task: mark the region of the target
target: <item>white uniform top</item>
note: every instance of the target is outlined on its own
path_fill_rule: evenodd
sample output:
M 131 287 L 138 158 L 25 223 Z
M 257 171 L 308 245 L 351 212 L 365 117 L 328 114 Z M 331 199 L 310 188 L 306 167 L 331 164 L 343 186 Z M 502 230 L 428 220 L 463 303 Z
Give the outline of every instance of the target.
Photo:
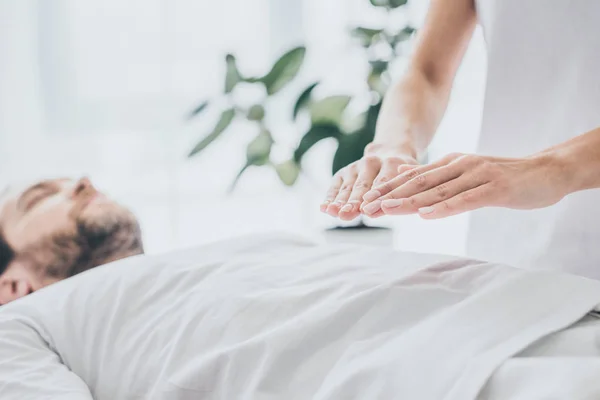
M 600 0 L 477 0 L 476 4 L 479 20 L 483 28 L 488 54 L 488 73 L 484 112 L 478 154 L 511 157 L 528 156 L 596 128 L 600 127 Z M 468 243 L 468 256 L 532 268 L 558 269 L 600 280 L 600 190 L 589 190 L 571 195 L 552 207 L 533 211 L 520 211 L 496 208 L 489 208 L 474 212 L 471 219 Z

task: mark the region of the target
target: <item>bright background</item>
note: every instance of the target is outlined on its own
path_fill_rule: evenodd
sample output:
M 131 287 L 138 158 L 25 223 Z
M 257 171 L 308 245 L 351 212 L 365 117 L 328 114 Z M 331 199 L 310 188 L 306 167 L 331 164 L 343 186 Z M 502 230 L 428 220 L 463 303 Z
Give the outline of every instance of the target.
M 89 175 L 103 190 L 130 206 L 141 219 L 148 252 L 159 252 L 244 233 L 282 229 L 317 234 L 335 222 L 318 213 L 318 204 L 328 184 L 332 143 L 324 143 L 307 158 L 311 179 L 304 179 L 294 188 L 285 188 L 269 169 L 250 170 L 231 197 L 225 191 L 241 166 L 246 143 L 253 137 L 240 125 L 197 159 L 187 160 L 186 154 L 209 125 L 184 123 L 184 115 L 200 101 L 220 92 L 224 72 L 223 57 L 228 51 L 236 54 L 245 73 L 262 73 L 284 50 L 301 43 L 308 45 L 307 64 L 302 74 L 307 83 L 316 78 L 328 78 L 330 91 L 351 92 L 363 72 L 357 51 L 346 30 L 354 24 L 377 24 L 381 17 L 363 0 L 0 0 L 0 183 L 40 177 Z M 433 159 L 450 152 L 473 152 L 477 142 L 485 76 L 485 48 L 479 30 L 457 78 L 448 114 L 430 151 Z M 397 248 L 406 250 L 463 254 L 466 219 L 465 215 L 442 221 L 426 222 L 412 216 L 383 221 L 395 227 Z M 427 1 L 412 0 L 409 17 L 419 27 L 427 9 Z M 301 134 L 282 126 L 276 137 L 293 144 Z

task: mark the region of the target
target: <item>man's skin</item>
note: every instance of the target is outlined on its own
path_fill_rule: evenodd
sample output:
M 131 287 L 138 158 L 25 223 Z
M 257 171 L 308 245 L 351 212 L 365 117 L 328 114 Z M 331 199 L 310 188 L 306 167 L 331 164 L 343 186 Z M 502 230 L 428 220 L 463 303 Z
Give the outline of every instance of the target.
M 136 220 L 132 213 L 97 190 L 87 177 L 79 180 L 65 179 L 57 179 L 47 180 L 28 185 L 9 187 L 0 196 L 0 235 L 3 240 L 3 261 L 4 265 L 0 265 L 0 304 L 8 303 L 67 277 L 47 270 L 50 264 L 61 269 L 60 262 L 66 263 L 70 259 L 76 259 L 81 256 L 81 250 L 75 246 L 94 236 L 95 240 L 102 238 L 105 243 L 111 240 L 102 237 L 104 232 L 114 232 L 115 246 L 107 253 L 98 258 L 98 262 L 106 263 L 141 252 L 141 245 L 134 248 L 125 245 L 131 242 L 129 238 L 121 238 L 117 236 L 135 235 Z M 83 229 L 87 232 L 88 237 L 83 237 Z

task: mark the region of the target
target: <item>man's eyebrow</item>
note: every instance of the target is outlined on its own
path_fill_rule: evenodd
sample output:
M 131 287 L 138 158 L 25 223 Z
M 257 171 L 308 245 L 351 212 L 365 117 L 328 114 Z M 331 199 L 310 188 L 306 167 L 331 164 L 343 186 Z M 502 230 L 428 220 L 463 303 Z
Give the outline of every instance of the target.
M 55 182 L 51 181 L 43 181 L 38 183 L 31 186 L 23 192 L 21 194 L 17 200 L 17 205 L 20 205 L 24 198 L 31 193 L 39 189 L 47 189 L 52 187 L 55 186 Z

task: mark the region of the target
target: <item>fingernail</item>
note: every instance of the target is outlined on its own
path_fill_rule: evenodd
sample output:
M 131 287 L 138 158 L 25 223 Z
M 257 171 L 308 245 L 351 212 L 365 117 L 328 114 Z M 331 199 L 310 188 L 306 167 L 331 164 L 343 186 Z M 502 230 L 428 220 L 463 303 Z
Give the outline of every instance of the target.
M 372 190 L 368 192 L 363 196 L 364 201 L 371 202 L 375 200 L 380 197 L 381 197 L 381 193 L 377 190 Z
M 339 211 L 344 212 L 351 212 L 353 209 L 353 205 L 351 204 L 347 204 Z
M 325 212 L 330 203 L 330 201 L 323 201 L 325 202 L 321 203 L 320 207 L 321 211 Z
M 381 201 L 376 201 L 374 202 L 369 204 L 364 207 L 363 209 L 366 214 L 373 214 L 380 210 L 381 208 Z
M 382 202 L 382 207 L 387 208 L 396 208 L 402 206 L 404 203 L 404 199 L 389 199 L 391 200 L 386 200 Z
M 334 202 L 330 204 L 329 205 L 326 210 L 326 213 L 333 216 L 337 216 L 338 213 L 340 208 L 342 207 L 342 203 L 340 202 Z
M 433 213 L 435 209 L 433 208 L 435 207 L 424 207 L 419 209 L 419 213 L 425 215 Z

